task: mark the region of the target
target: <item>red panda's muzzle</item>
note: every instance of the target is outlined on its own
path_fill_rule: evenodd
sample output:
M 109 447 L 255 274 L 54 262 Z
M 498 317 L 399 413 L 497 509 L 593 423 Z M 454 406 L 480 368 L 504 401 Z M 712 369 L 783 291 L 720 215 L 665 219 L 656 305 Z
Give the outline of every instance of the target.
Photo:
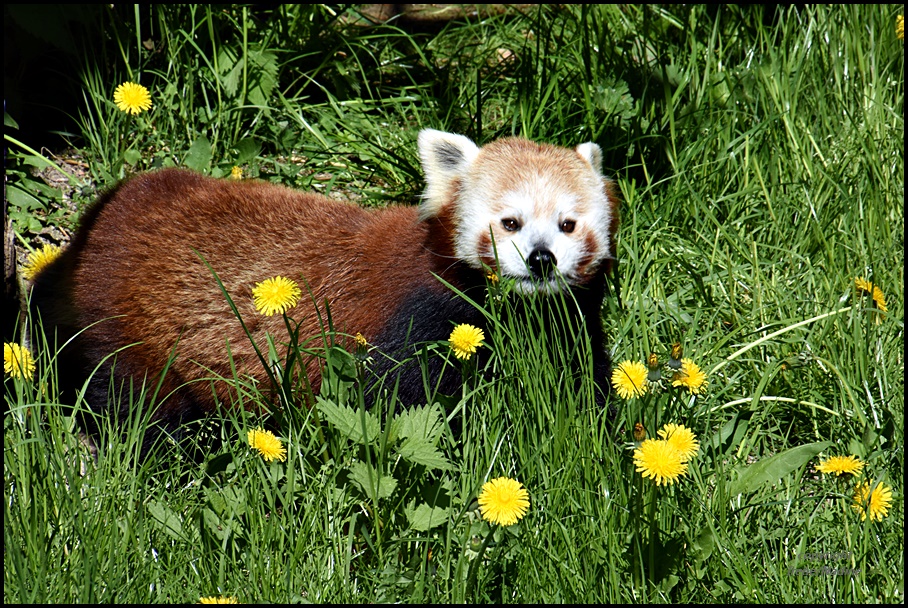
M 528 266 L 533 275 L 539 278 L 549 278 L 550 276 L 557 267 L 557 260 L 553 253 L 547 249 L 543 248 L 538 248 L 533 250 L 527 259 Z

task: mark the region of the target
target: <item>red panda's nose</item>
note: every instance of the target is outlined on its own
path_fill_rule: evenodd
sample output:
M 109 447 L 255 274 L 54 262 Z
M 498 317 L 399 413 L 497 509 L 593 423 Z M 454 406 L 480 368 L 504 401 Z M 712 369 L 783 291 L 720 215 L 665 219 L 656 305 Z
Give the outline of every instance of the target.
M 557 260 L 553 254 L 547 249 L 534 249 L 528 258 L 528 265 L 531 271 L 536 277 L 543 278 L 547 278 L 557 265 Z

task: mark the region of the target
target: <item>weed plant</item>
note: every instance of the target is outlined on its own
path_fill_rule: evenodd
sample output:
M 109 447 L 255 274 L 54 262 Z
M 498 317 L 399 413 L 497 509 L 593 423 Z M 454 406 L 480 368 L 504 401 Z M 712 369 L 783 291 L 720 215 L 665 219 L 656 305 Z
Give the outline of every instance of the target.
M 275 8 L 114 5 L 103 14 L 105 38 L 82 48 L 84 105 L 74 111 L 81 128 L 71 142 L 91 167 L 91 180 L 75 185 L 78 204 L 131 172 L 181 164 L 217 176 L 240 175 L 348 196 L 370 205 L 414 201 L 422 183 L 414 145 L 418 128 L 430 127 L 465 133 L 481 143 L 513 133 L 566 146 L 596 140 L 623 193 L 615 286 L 602 311 L 617 376 L 607 409 L 596 408 L 589 345 L 577 327 L 537 319 L 552 312 L 530 301 L 527 314 L 512 315 L 507 285 L 490 285 L 488 332 L 476 358 L 458 359 L 447 342 L 428 344 L 414 355 L 424 367 L 436 356 L 465 376 L 461 394 L 439 395 L 428 382 L 425 403 L 400 404 L 391 379 L 370 389 L 361 381 L 378 353 L 330 326 L 314 342 L 295 334 L 293 318 L 260 354 L 281 390 L 267 391 L 238 376 L 228 378 L 240 403 L 183 442 L 167 441 L 141 459 L 148 409 L 133 403 L 131 420 L 115 427 L 101 415 L 95 457 L 76 431 L 84 403 L 67 410 L 58 403 L 55 355 L 33 331 L 34 375 L 4 364 L 4 598 L 11 602 L 193 602 L 223 596 L 246 602 L 904 602 L 904 42 L 897 33 L 900 5 L 769 7 L 554 5 L 493 17 L 467 17 L 421 31 L 398 21 L 367 27 L 325 5 L 283 5 Z M 17 141 L 14 117 L 7 116 L 9 214 L 18 237 L 32 247 L 47 226 L 71 228 L 74 218 L 56 206 L 63 193 L 35 179 L 29 168 L 59 164 Z M 499 476 L 518 480 L 529 493 L 529 510 L 512 526 L 489 523 L 477 506 L 484 483 Z M 699 448 L 662 478 L 643 449 L 670 423 L 692 430 Z M 149 88 L 151 110 L 128 116 L 112 103 L 114 87 L 129 80 Z M 297 370 L 310 355 L 323 358 L 323 389 L 313 396 Z M 281 438 L 284 459 L 250 447 L 249 431 L 262 428 Z M 856 475 L 817 472 L 828 457 L 852 455 L 865 464 Z M 893 493 L 888 510 L 854 500 L 861 483 Z M 570 299 L 545 308 L 570 310 Z

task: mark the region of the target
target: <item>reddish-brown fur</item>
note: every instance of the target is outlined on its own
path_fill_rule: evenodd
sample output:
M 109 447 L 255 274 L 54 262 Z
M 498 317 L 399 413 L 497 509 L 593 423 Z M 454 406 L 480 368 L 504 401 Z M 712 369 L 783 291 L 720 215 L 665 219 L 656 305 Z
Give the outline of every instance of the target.
M 336 331 L 361 334 L 372 343 L 387 331 L 389 320 L 419 288 L 446 299 L 455 297 L 431 273 L 456 283 L 463 270 L 451 257 L 443 217 L 420 222 L 417 207 L 396 207 L 374 210 L 257 181 L 238 182 L 208 178 L 184 170 L 170 169 L 133 177 L 108 194 L 88 216 L 79 235 L 61 259 L 37 280 L 35 296 L 46 320 L 60 327 L 64 338 L 85 327 L 77 346 L 89 353 L 88 360 L 76 362 L 84 375 L 107 354 L 129 347 L 116 361 L 117 377 L 131 378 L 137 387 L 147 375 L 154 382 L 178 340 L 177 358 L 168 372 L 161 396 L 180 390 L 163 405 L 157 417 L 177 420 L 200 406 L 203 411 L 212 408 L 212 384 L 200 379 L 232 376 L 226 349 L 228 344 L 239 372 L 252 375 L 267 389 L 267 375 L 212 274 L 199 257 L 204 257 L 220 278 L 260 348 L 267 352 L 266 331 L 281 342 L 287 334 L 282 315 L 264 316 L 256 311 L 251 292 L 256 283 L 278 275 L 298 281 L 304 296 L 289 315 L 301 324 L 300 339 L 320 336 L 321 326 L 306 288 L 307 282 L 326 322 L 324 303 L 327 299 Z M 311 360 L 308 376 L 317 392 L 320 380 L 317 360 Z M 232 401 L 226 382 L 213 384 L 222 402 Z M 104 399 L 100 389 L 92 395 L 96 402 Z M 417 339 L 445 339 L 447 333 Z

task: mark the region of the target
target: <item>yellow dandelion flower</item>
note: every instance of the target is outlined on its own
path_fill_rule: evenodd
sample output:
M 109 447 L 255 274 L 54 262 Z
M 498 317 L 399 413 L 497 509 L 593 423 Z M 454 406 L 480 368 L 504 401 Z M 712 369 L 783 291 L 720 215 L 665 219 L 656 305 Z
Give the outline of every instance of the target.
M 18 344 L 14 343 L 4 343 L 4 371 L 7 376 L 14 378 L 21 377 L 27 380 L 31 380 L 34 374 L 35 368 L 34 360 L 30 352 Z
M 852 508 L 860 514 L 862 522 L 869 515 L 872 521 L 879 521 L 887 515 L 892 502 L 892 489 L 882 482 L 878 483 L 872 490 L 870 484 L 865 482 L 855 488 Z
M 484 484 L 478 498 L 480 511 L 483 518 L 492 523 L 507 526 L 511 525 L 523 518 L 529 507 L 529 499 L 527 491 L 520 482 L 506 477 L 499 477 Z
M 241 180 L 243 177 L 243 169 L 237 166 L 233 166 L 231 170 L 230 178 L 236 180 Z
M 903 15 L 898 15 L 896 18 L 896 35 L 899 40 L 904 40 L 904 32 Z
M 647 367 L 643 363 L 628 361 L 624 361 L 612 372 L 612 384 L 622 399 L 629 399 L 633 397 L 639 397 L 645 394 L 647 390 L 647 386 L 646 381 L 648 373 Z
M 450 346 L 453 351 L 455 356 L 460 359 L 469 359 L 476 351 L 485 337 L 482 330 L 469 324 L 461 324 L 456 326 L 450 335 L 449 340 Z
M 866 293 L 871 294 L 874 304 L 880 312 L 880 316 L 876 318 L 877 323 L 880 323 L 881 319 L 888 311 L 886 299 L 884 294 L 881 289 L 865 279 L 861 277 L 857 277 L 854 282 L 857 289 Z
M 206 597 L 200 597 L 200 604 L 237 604 L 238 602 L 237 598 L 233 597 L 217 596 L 210 596 Z
M 150 95 L 147 88 L 138 84 L 128 82 L 122 84 L 117 87 L 114 93 L 114 102 L 121 111 L 131 114 L 136 115 L 143 111 L 148 110 L 152 107 Z
M 266 461 L 278 460 L 283 462 L 286 458 L 286 451 L 280 439 L 270 432 L 262 429 L 249 430 L 248 437 L 248 441 L 251 447 L 259 452 Z
M 635 450 L 633 457 L 637 472 L 641 472 L 644 478 L 652 478 L 658 485 L 674 483 L 678 478 L 687 472 L 688 465 L 684 460 L 682 453 L 674 445 L 664 440 L 648 439 L 642 443 L 640 447 Z
M 295 281 L 278 276 L 256 284 L 252 291 L 255 307 L 261 313 L 267 316 L 271 316 L 276 313 L 282 314 L 296 306 L 301 296 L 301 291 Z
M 62 250 L 60 246 L 48 244 L 44 244 L 41 249 L 31 252 L 28 257 L 25 265 L 22 270 L 22 275 L 24 279 L 31 281 L 43 270 L 60 256 Z
M 672 379 L 672 386 L 676 387 L 681 386 L 688 388 L 691 394 L 699 394 L 707 389 L 708 383 L 705 373 L 690 358 L 684 358 L 681 362 L 681 367 L 680 371 L 675 373 Z
M 357 332 L 354 337 L 354 341 L 357 346 L 361 348 L 364 348 L 368 346 L 368 343 L 365 337 L 361 333 Z
M 498 284 L 500 280 L 498 274 L 491 270 L 486 272 L 486 278 L 491 284 L 496 285 Z
M 694 434 L 691 430 L 682 425 L 674 424 L 666 424 L 658 431 L 658 435 L 669 444 L 678 449 L 682 456 L 682 462 L 687 462 L 697 454 L 699 447 L 699 443 Z
M 863 462 L 855 456 L 833 456 L 821 462 L 816 468 L 817 471 L 822 473 L 839 475 L 846 474 L 856 475 L 861 471 L 864 466 Z

